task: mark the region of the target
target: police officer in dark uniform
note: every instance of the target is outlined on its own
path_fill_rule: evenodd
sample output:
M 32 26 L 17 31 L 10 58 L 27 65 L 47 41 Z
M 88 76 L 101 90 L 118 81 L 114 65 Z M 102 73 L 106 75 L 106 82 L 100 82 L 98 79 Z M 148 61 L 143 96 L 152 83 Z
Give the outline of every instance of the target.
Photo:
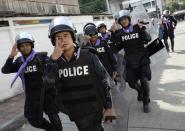
M 111 33 L 109 32 L 107 32 L 107 27 L 103 21 L 98 21 L 96 24 L 97 30 L 99 34 L 100 32 L 101 38 L 101 39 L 108 42 L 109 41 L 111 37 Z
M 123 27 L 122 28 L 117 30 L 115 24 L 113 24 L 112 29 L 112 36 L 111 40 L 116 43 L 118 43 L 117 45 L 119 50 L 124 49 L 125 53 L 125 74 L 126 80 L 131 88 L 136 89 L 138 93 L 138 101 L 143 101 L 143 108 L 145 113 L 146 113 L 150 112 L 149 105 L 150 100 L 149 93 L 149 80 L 151 80 L 150 60 L 148 55 L 147 50 L 144 46 L 145 45 L 151 40 L 151 38 L 147 32 L 146 32 L 144 27 L 140 24 L 132 25 L 131 22 L 130 12 L 127 10 L 122 10 L 118 12 L 118 14 L 117 19 L 119 24 Z
M 109 87 L 107 81 L 105 79 L 105 73 L 103 68 L 96 55 L 92 53 L 86 49 L 81 49 L 75 44 L 75 35 L 73 25 L 70 20 L 66 17 L 57 17 L 51 22 L 49 30 L 50 37 L 52 43 L 55 47 L 51 57 L 51 63 L 56 69 L 58 74 L 54 74 L 53 71 L 48 74 L 52 74 L 50 78 L 57 80 L 58 104 L 60 106 L 60 110 L 67 114 L 69 116 L 70 120 L 75 122 L 79 131 L 103 131 L 102 122 L 104 116 L 104 122 L 109 122 L 108 117 L 112 115 L 112 104 L 110 95 L 109 91 Z
M 174 51 L 174 36 L 175 38 L 174 33 L 174 29 L 175 29 L 177 24 L 177 20 L 172 16 L 170 15 L 170 11 L 168 10 L 164 10 L 162 18 L 163 28 L 164 26 L 164 32 L 163 37 L 166 48 L 169 53 L 170 49 L 169 51 L 168 37 L 169 37 L 171 42 L 171 49 L 173 53 Z
M 116 43 L 114 43 L 110 40 L 111 38 L 111 32 L 109 31 L 107 31 L 107 27 L 103 21 L 98 21 L 96 24 L 97 30 L 99 34 L 100 32 L 100 39 L 102 39 L 102 40 L 107 42 L 108 46 L 109 47 L 110 47 L 112 51 L 115 55 L 117 58 L 118 56 L 117 57 L 118 53 L 117 55 L 118 52 L 116 48 Z
M 33 37 L 29 33 L 23 32 L 19 34 L 18 34 L 16 38 L 16 43 L 13 47 L 11 52 L 5 64 L 2 68 L 2 73 L 6 74 L 10 73 L 14 73 L 17 72 L 17 74 L 11 84 L 12 87 L 14 83 L 18 77 L 20 77 L 22 81 L 24 92 L 25 90 L 25 99 L 24 114 L 28 121 L 32 126 L 37 128 L 44 129 L 47 131 L 62 131 L 62 127 L 58 114 L 58 108 L 56 107 L 55 100 L 56 90 L 55 92 L 54 88 L 43 89 L 48 87 L 43 87 L 43 81 L 42 83 L 43 74 L 47 72 L 44 71 L 44 67 L 46 63 L 49 59 L 46 52 L 46 54 L 37 53 L 33 50 L 34 46 L 34 41 Z M 44 118 L 42 113 L 42 107 L 44 112 L 48 115 L 50 122 Z M 18 57 L 15 61 L 13 61 L 15 56 L 16 56 L 19 50 L 22 55 L 22 56 Z M 41 98 L 41 91 L 45 90 L 45 91 L 43 97 L 45 98 Z M 40 103 L 41 99 L 45 100 Z M 40 104 L 43 103 L 43 105 Z
M 100 60 L 104 66 L 105 68 L 113 79 L 115 79 L 117 72 L 117 63 L 113 53 L 111 49 L 108 47 L 107 42 L 108 41 L 104 40 L 103 39 L 98 37 L 98 32 L 96 28 L 96 25 L 92 23 L 87 23 L 84 27 L 84 34 L 90 36 L 90 38 L 88 42 L 87 42 L 85 46 L 87 46 L 94 47 L 97 51 L 97 55 Z
M 107 42 L 108 46 L 112 51 L 113 52 L 117 62 L 117 71 L 118 71 L 115 79 L 113 80 L 117 83 L 118 81 L 122 83 L 122 84 L 124 83 L 123 79 L 121 80 L 122 77 L 120 75 L 122 71 L 123 73 L 123 71 L 122 67 L 124 62 L 124 58 L 122 54 L 120 54 L 118 48 L 117 50 L 117 46 L 116 43 L 115 43 L 110 40 L 111 38 L 111 32 L 108 30 L 107 32 L 107 27 L 103 21 L 98 21 L 96 24 L 98 33 L 102 34 L 101 35 L 100 38 L 105 41 Z M 124 87 L 126 86 L 124 85 L 123 85 Z

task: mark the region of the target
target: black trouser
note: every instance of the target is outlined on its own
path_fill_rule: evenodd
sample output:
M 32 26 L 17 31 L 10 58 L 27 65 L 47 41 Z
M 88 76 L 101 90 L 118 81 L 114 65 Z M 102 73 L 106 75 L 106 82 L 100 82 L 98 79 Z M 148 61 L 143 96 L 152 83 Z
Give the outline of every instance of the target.
M 103 111 L 101 110 L 99 111 L 98 112 L 87 115 L 79 119 L 75 120 L 74 120 L 79 131 L 104 131 L 104 130 L 102 126 Z
M 62 130 L 62 126 L 59 116 L 56 114 L 51 114 L 49 115 L 48 115 L 50 122 L 44 118 L 40 119 L 42 118 L 36 117 L 27 117 L 27 119 L 30 124 L 31 125 L 36 128 L 45 129 L 43 130 L 50 131 L 62 131 L 63 129 Z
M 142 93 L 143 95 L 143 103 L 144 105 L 149 103 L 150 101 L 150 92 L 149 83 L 147 78 L 143 78 L 138 81 L 136 81 L 128 82 L 129 86 L 134 89 L 137 90 L 138 93 Z M 140 80 L 140 84 L 139 82 Z
M 171 43 L 171 50 L 174 51 L 174 33 L 173 32 L 171 33 L 165 33 L 164 36 L 163 40 L 164 38 L 164 43 L 166 47 L 166 49 L 169 53 L 169 49 L 168 38 L 169 36 Z
M 48 115 L 50 122 L 44 118 L 39 118 L 41 117 L 40 112 L 41 114 L 40 109 L 40 103 L 35 101 L 26 100 L 24 113 L 26 118 L 27 118 L 28 122 L 34 127 L 46 130 L 47 131 L 62 131 L 62 125 L 60 119 L 58 115 L 58 111 L 57 113 L 55 107 L 53 107 L 53 111 L 51 110 L 48 112 L 46 109 L 45 113 Z M 51 107 L 49 108 L 47 109 L 52 109 Z M 47 108 L 45 105 L 45 109 Z M 49 107 L 49 105 L 47 106 Z
M 135 68 L 131 68 L 130 66 L 126 66 L 125 74 L 126 80 L 131 88 L 136 89 L 138 93 L 142 93 L 143 95 L 143 104 L 145 104 L 149 103 L 150 99 L 149 98 L 150 94 L 149 85 L 149 80 L 151 80 L 151 72 L 150 65 L 148 64 L 144 65 L 139 66 L 141 67 Z

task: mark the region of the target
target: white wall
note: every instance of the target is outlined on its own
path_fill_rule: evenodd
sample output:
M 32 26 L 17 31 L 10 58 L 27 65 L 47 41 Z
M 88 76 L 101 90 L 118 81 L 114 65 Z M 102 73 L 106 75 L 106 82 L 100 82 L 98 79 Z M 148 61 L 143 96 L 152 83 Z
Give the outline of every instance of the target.
M 13 25 L 13 21 L 20 20 L 31 20 L 36 19 L 34 20 L 41 19 L 52 19 L 55 17 L 19 17 L 17 18 L 0 18 L 0 22 L 1 20 L 5 20 L 9 21 L 10 25 L 10 27 L 0 27 L 0 58 L 1 56 L 0 64 L 0 68 L 3 66 L 7 58 L 10 53 L 12 47 L 14 43 L 15 36 L 20 32 L 25 31 L 23 32 L 28 32 L 32 34 L 36 42 L 35 43 L 35 50 L 38 51 L 47 51 L 49 55 L 50 55 L 53 49 L 53 47 L 48 36 L 48 28 L 49 24 L 45 24 L 25 25 L 19 25 L 15 26 Z M 15 85 L 14 85 L 13 89 L 10 89 L 10 84 L 15 74 L 7 74 L 9 75 L 2 74 L 0 71 L 0 101 L 16 94 L 20 92 L 21 82 L 20 80 L 16 81 Z M 70 18 L 74 24 L 76 28 L 78 33 L 83 33 L 83 27 L 86 23 L 91 22 L 93 22 L 93 17 L 91 16 L 70 16 Z

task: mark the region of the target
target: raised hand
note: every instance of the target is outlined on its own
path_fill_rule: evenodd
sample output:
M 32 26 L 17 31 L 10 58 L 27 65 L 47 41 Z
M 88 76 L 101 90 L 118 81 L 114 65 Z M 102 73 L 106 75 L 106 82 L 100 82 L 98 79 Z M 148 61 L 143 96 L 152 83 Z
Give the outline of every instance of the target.
M 14 58 L 17 54 L 18 52 L 17 48 L 17 44 L 14 44 L 12 48 L 11 52 L 9 56 L 10 58 Z
M 88 45 L 87 44 L 89 41 L 91 37 L 87 35 L 84 35 L 83 39 L 84 45 Z
M 114 22 L 112 26 L 111 27 L 110 31 L 115 32 L 117 30 L 117 26 L 115 22 Z
M 56 39 L 55 46 L 54 50 L 51 56 L 52 59 L 55 60 L 57 60 L 60 56 L 61 58 L 62 53 L 63 55 L 64 49 L 63 44 L 58 38 L 58 36 Z

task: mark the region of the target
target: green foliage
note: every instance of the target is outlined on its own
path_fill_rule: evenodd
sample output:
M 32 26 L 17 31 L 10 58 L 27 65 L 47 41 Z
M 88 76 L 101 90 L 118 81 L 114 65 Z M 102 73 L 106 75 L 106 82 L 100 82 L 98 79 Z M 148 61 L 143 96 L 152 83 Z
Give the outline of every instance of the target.
M 80 10 L 82 14 L 98 13 L 101 13 L 106 11 L 106 1 L 104 0 L 79 0 Z
M 172 12 L 174 12 L 178 10 L 184 10 L 185 8 L 185 1 L 182 1 L 181 4 L 180 4 L 175 1 L 172 2 L 168 5 L 167 5 L 166 9 L 168 9 Z

